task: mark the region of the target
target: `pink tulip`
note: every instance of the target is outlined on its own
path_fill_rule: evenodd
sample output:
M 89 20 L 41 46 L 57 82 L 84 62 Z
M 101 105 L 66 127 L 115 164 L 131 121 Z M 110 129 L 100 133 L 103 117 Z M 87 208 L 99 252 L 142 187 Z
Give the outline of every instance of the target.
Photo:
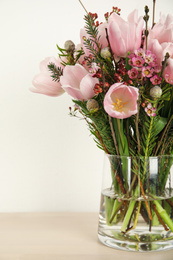
M 98 26 L 98 34 L 100 46 L 102 48 L 104 48 L 108 46 L 108 43 L 106 37 L 106 33 L 105 28 L 107 28 L 107 23 L 103 23 Z M 87 34 L 87 33 L 85 29 L 86 28 L 82 28 L 80 31 L 81 44 L 85 53 L 85 56 L 89 56 L 91 53 L 89 49 L 85 46 L 84 41 L 84 37 L 86 37 L 86 39 L 91 38 L 91 36 Z
M 164 60 L 166 53 L 169 53 L 170 57 L 172 57 L 173 59 L 173 43 L 169 42 L 165 42 L 160 44 L 158 40 L 156 39 L 150 39 L 150 41 L 148 43 L 148 49 L 150 49 L 152 53 L 156 55 L 156 60 L 157 58 L 156 63 L 160 65 L 162 64 L 160 63 Z
M 33 79 L 32 83 L 34 87 L 34 88 L 29 89 L 33 92 L 42 94 L 50 96 L 59 96 L 64 93 L 64 91 L 61 87 L 61 86 L 60 82 L 54 81 L 53 80 L 51 76 L 51 74 L 47 66 L 48 66 L 49 63 L 53 63 L 58 67 L 64 68 L 60 62 L 60 60 L 58 60 L 53 57 L 48 57 L 40 63 L 40 73 L 36 75 Z
M 94 90 L 93 90 L 96 83 L 98 83 L 98 79 L 92 77 L 92 75 L 88 73 L 88 72 L 84 67 L 79 64 L 77 64 L 73 66 L 67 65 L 64 70 L 63 74 L 64 75 L 60 77 L 60 81 L 63 89 L 76 100 L 81 100 L 81 101 L 85 100 L 85 101 L 93 97 L 95 94 Z
M 135 10 L 128 16 L 128 20 L 127 22 L 121 18 L 118 14 L 114 13 L 109 17 L 108 24 L 108 31 L 109 39 L 112 50 L 115 55 L 115 57 L 126 57 L 128 52 L 132 52 L 137 49 L 140 48 L 141 43 L 141 39 L 144 21 L 143 22 L 143 17 L 138 17 L 138 12 L 139 11 Z
M 127 118 L 137 113 L 137 105 L 138 93 L 138 89 L 134 87 L 130 86 L 127 86 L 122 83 L 114 83 L 110 88 L 106 94 L 104 100 L 104 108 L 105 110 L 111 117 L 121 119 Z
M 165 42 L 173 42 L 173 16 L 169 15 L 166 16 L 162 15 L 161 14 L 159 22 L 155 24 L 153 28 L 149 31 L 149 40 L 152 39 L 157 39 L 160 44 L 164 43 Z
M 157 59 L 156 62 L 159 65 L 157 66 L 162 66 L 162 61 L 164 60 L 166 53 L 169 53 L 170 57 L 167 62 L 168 64 L 165 69 L 163 75 L 165 79 L 168 83 L 173 84 L 173 49 L 173 43 L 168 42 L 162 43 L 160 44 L 157 39 L 150 39 L 148 47 L 152 52 L 153 53 L 155 54 Z

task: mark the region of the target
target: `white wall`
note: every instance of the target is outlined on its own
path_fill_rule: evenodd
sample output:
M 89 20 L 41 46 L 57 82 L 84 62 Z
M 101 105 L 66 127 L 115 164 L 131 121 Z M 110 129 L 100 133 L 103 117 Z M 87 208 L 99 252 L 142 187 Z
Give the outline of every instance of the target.
M 70 97 L 66 94 L 58 98 L 53 98 L 29 92 L 33 76 L 39 72 L 39 62 L 47 56 L 57 56 L 56 43 L 63 47 L 65 41 L 70 39 L 79 44 L 79 30 L 84 24 L 83 17 L 84 11 L 77 0 L 0 0 L 0 7 L 0 123 L 0 212 L 47 211 L 98 211 L 99 207 L 103 153 L 95 145 L 84 122 L 70 117 L 68 107 L 72 105 Z M 152 0 L 115 0 L 102 1 L 98 0 L 82 0 L 88 11 L 97 12 L 103 21 L 103 14 L 111 10 L 115 4 L 122 9 L 122 15 L 125 19 L 127 14 L 135 8 L 139 8 L 141 16 L 145 5 L 152 6 Z M 167 13 L 173 11 L 173 0 L 157 0 L 157 18 L 160 11 Z

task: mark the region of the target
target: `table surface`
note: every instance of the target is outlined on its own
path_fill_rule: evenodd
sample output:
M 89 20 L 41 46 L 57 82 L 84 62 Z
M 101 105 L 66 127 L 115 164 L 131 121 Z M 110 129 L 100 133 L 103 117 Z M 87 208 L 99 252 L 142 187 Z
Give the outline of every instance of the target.
M 98 214 L 94 213 L 0 213 L 0 260 L 77 260 L 114 260 L 118 259 L 123 260 L 136 260 L 134 259 L 143 260 L 173 260 L 173 250 L 159 252 L 147 253 L 129 252 L 117 250 L 104 246 L 98 241 L 97 234 Z

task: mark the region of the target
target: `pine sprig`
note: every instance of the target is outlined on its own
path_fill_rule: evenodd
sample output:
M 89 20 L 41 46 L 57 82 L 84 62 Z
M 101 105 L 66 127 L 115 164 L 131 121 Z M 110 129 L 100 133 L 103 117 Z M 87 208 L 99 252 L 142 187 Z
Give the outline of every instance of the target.
M 54 63 L 49 63 L 48 66 L 49 71 L 51 72 L 51 76 L 53 80 L 54 81 L 58 81 L 59 83 L 60 79 L 60 76 L 64 75 L 63 74 L 63 69 L 61 67 L 57 67 Z
M 101 49 L 101 47 L 99 43 L 98 28 L 95 24 L 94 26 L 94 21 L 91 15 L 89 14 L 85 16 L 84 19 L 86 24 L 85 27 L 86 31 L 90 37 L 96 45 L 99 52 Z

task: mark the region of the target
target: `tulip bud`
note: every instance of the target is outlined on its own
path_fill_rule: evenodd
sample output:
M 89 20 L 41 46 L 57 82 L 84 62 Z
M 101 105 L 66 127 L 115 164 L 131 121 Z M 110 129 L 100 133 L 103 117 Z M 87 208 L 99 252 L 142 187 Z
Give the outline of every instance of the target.
M 94 112 L 98 111 L 99 107 L 99 106 L 98 102 L 94 99 L 89 99 L 87 102 L 86 106 L 88 111 L 90 112 L 94 111 Z
M 161 97 L 162 93 L 162 89 L 158 86 L 155 86 L 151 88 L 150 91 L 150 96 L 155 99 L 157 99 Z
M 75 44 L 70 40 L 67 40 L 64 45 L 64 49 L 68 52 L 74 52 L 75 48 Z
M 101 57 L 105 59 L 110 58 L 111 57 L 111 53 L 109 47 L 105 47 L 107 48 L 103 48 L 101 51 Z

